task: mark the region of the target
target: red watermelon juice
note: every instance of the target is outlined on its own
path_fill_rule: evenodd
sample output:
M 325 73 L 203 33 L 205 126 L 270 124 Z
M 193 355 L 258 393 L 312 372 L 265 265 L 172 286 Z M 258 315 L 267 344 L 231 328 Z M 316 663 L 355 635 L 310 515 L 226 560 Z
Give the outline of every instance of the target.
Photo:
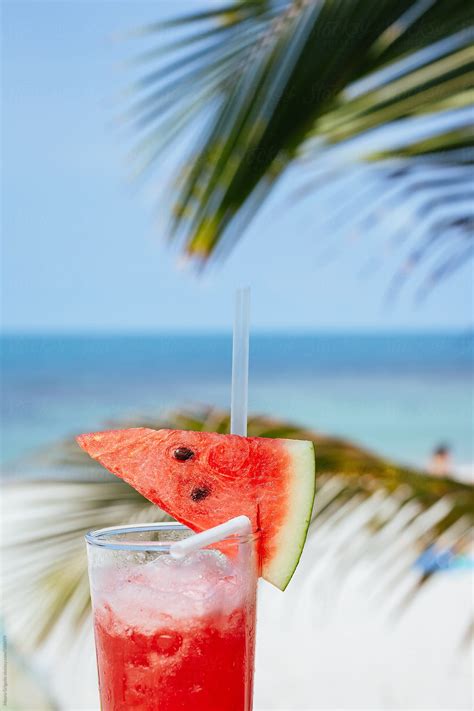
M 104 529 L 87 535 L 101 704 L 102 711 L 126 711 L 130 708 L 151 711 L 252 711 L 257 567 L 256 536 L 234 537 L 216 546 L 192 553 L 178 562 L 168 554 L 171 543 L 193 534 L 191 530 L 178 524 L 153 524 L 126 528 Z

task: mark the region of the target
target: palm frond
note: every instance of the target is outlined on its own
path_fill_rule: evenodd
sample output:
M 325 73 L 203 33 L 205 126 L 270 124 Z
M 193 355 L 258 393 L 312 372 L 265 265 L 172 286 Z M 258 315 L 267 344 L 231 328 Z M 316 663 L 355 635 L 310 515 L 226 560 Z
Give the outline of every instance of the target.
M 89 592 L 83 534 L 92 528 L 126 523 L 164 520 L 167 516 L 123 482 L 110 475 L 80 450 L 71 439 L 38 453 L 37 461 L 41 471 L 49 470 L 49 478 L 9 483 L 5 489 L 5 531 L 14 533 L 6 542 L 4 557 L 6 572 L 5 600 L 9 634 L 22 640 L 23 646 L 34 646 L 46 640 L 66 613 L 73 624 L 79 625 L 89 613 Z M 474 487 L 450 478 L 437 478 L 396 465 L 346 441 L 306 430 L 287 422 L 254 415 L 249 421 L 249 435 L 311 439 L 317 447 L 318 487 L 313 520 L 319 541 L 329 543 L 342 520 L 345 527 L 330 558 L 339 578 L 362 558 L 381 568 L 380 585 L 390 584 L 391 593 L 401 584 L 423 550 L 438 544 L 461 551 L 466 547 L 474 521 Z M 117 426 L 165 427 L 222 432 L 229 430 L 229 413 L 209 408 L 172 412 L 168 416 L 110 424 Z M 420 570 L 413 594 L 424 574 Z
M 400 265 L 394 274 L 388 296 L 393 296 L 416 269 L 424 276 L 418 289 L 418 297 L 424 297 L 435 284 L 464 262 L 474 249 L 474 192 L 471 177 L 474 154 L 474 135 L 470 127 L 461 126 L 393 148 L 372 151 L 363 167 L 349 167 L 342 176 L 338 167 L 325 167 L 310 156 L 305 166 L 304 181 L 295 192 L 296 198 L 312 197 L 315 187 L 334 185 L 333 195 L 328 197 L 338 206 L 337 214 L 330 214 L 330 219 L 321 223 L 320 230 L 331 235 L 339 235 L 349 221 L 351 239 L 367 235 L 380 223 L 384 224 L 383 236 L 385 257 Z
M 138 65 L 142 67 L 166 56 L 169 60 L 158 69 L 148 69 L 136 85 L 138 96 L 129 113 L 140 133 L 137 151 L 139 169 L 153 169 L 166 145 L 180 138 L 190 124 L 200 127 L 199 141 L 181 169 L 170 234 L 184 244 L 185 251 L 201 263 L 230 250 L 289 165 L 311 155 L 329 181 L 346 171 L 356 143 L 356 160 L 384 162 L 384 154 L 403 159 L 415 169 L 425 158 L 419 143 L 434 141 L 438 155 L 453 149 L 452 134 L 455 129 L 465 134 L 470 121 L 469 113 L 459 114 L 472 100 L 473 61 L 470 47 L 473 9 L 462 0 L 350 0 L 342 4 L 326 0 L 274 0 L 246 3 L 236 1 L 216 9 L 179 17 L 176 22 L 185 35 L 145 53 Z M 439 223 L 438 232 L 444 231 L 454 248 L 446 250 L 445 265 L 466 250 L 450 239 L 450 224 Z M 404 136 L 392 146 L 380 146 L 380 129 L 386 127 Z M 467 224 L 471 213 L 460 203 L 454 213 Z M 443 131 L 431 125 L 428 118 L 445 116 Z M 421 140 L 414 127 L 422 119 L 426 136 Z M 166 23 L 149 28 L 167 33 Z M 438 162 L 431 163 L 433 171 L 442 170 Z M 437 266 L 438 278 L 444 270 Z

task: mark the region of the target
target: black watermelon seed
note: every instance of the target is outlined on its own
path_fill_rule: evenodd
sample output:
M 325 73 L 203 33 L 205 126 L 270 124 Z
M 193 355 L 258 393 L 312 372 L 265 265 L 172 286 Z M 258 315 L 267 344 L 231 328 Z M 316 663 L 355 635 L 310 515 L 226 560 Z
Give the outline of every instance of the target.
M 210 493 L 210 488 L 209 488 L 205 486 L 201 486 L 203 487 L 198 487 L 192 490 L 191 495 L 192 500 L 196 502 L 198 502 L 206 498 Z
M 183 447 L 178 447 L 174 452 L 173 454 L 175 459 L 179 461 L 186 461 L 193 457 L 195 455 L 194 454 L 193 450 L 192 450 L 187 447 L 181 446 Z

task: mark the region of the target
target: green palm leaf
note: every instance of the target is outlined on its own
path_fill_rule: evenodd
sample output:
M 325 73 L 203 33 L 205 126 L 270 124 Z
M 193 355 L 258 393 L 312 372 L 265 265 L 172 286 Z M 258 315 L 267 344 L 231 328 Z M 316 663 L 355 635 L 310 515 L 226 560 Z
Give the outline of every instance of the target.
M 34 646 L 45 640 L 65 614 L 73 625 L 80 625 L 89 613 L 89 592 L 83 534 L 92 528 L 134 522 L 158 521 L 168 517 L 126 484 L 109 474 L 83 453 L 71 439 L 45 450 L 23 466 L 31 468 L 35 461 L 42 472 L 49 471 L 49 478 L 9 483 L 5 490 L 6 533 L 12 532 L 11 540 L 7 540 L 4 558 L 6 571 L 5 600 L 9 634 L 26 646 Z M 316 443 L 318 467 L 318 490 L 313 517 L 318 538 L 330 545 L 333 533 L 344 520 L 345 532 L 332 552 L 331 561 L 339 581 L 362 557 L 378 566 L 381 596 L 402 586 L 417 557 L 426 547 L 439 541 L 446 547 L 465 550 L 474 520 L 474 487 L 449 478 L 437 478 L 396 465 L 341 439 L 324 436 L 281 421 L 263 417 L 250 417 L 248 435 L 312 439 Z M 229 427 L 228 413 L 209 408 L 175 412 L 163 418 L 116 423 L 112 426 L 147 426 L 227 432 Z M 427 581 L 420 572 L 411 596 Z
M 245 3 L 236 1 L 219 9 L 199 12 L 148 28 L 150 32 L 183 31 L 184 35 L 148 51 L 137 61 L 141 75 L 135 89 L 139 93 L 128 114 L 141 134 L 135 153 L 138 170 L 153 169 L 164 150 L 192 124 L 200 129 L 199 139 L 180 172 L 170 233 L 183 243 L 186 252 L 201 263 L 230 249 L 288 167 L 295 162 L 313 160 L 320 171 L 319 180 L 330 181 L 347 171 L 351 161 L 375 161 L 385 167 L 388 155 L 402 159 L 407 166 L 396 174 L 402 182 L 407 171 L 416 169 L 424 158 L 417 147 L 420 143 L 433 141 L 436 153 L 450 152 L 450 162 L 465 162 L 453 153 L 452 133 L 458 131 L 465 137 L 462 148 L 473 141 L 465 135 L 470 119 L 466 108 L 472 98 L 473 63 L 469 43 L 472 38 L 472 6 L 461 0 L 346 0 L 273 0 Z M 472 204 L 458 202 L 454 223 L 463 241 L 461 249 L 456 241 L 433 270 L 432 281 L 448 272 L 472 250 Z M 430 228 L 437 238 L 452 227 L 441 221 Z M 378 130 L 383 127 L 396 130 L 395 138 Z M 430 164 L 434 175 L 442 170 L 438 162 Z M 165 63 L 157 69 L 151 67 L 157 59 Z M 437 245 L 425 249 L 435 253 Z

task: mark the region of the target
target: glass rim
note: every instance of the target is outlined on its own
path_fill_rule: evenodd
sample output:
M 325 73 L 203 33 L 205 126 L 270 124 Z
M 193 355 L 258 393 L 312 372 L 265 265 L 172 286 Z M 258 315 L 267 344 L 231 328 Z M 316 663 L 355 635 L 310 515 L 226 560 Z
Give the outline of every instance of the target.
M 87 532 L 84 537 L 86 541 L 89 545 L 111 550 L 165 552 L 169 552 L 170 547 L 175 541 L 120 541 L 115 542 L 109 539 L 117 535 L 140 532 L 173 531 L 189 531 L 191 536 L 196 533 L 186 525 L 177 522 L 164 522 L 129 524 L 113 526 L 97 529 L 93 529 Z M 226 541 L 240 543 L 252 542 L 258 540 L 260 536 L 260 532 L 254 532 L 242 534 L 233 534 L 224 538 L 221 542 Z

